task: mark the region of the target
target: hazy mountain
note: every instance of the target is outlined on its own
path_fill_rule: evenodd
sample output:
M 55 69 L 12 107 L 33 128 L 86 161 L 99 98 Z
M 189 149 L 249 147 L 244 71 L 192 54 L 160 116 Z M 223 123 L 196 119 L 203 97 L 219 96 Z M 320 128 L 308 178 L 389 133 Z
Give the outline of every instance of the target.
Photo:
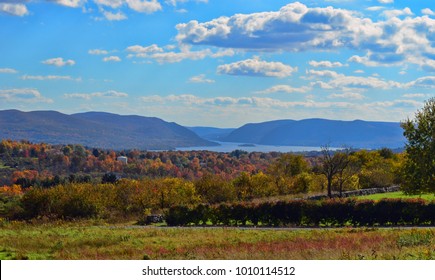
M 396 148 L 403 147 L 406 140 L 403 135 L 403 131 L 399 123 L 389 122 L 373 122 L 357 120 L 353 121 L 341 121 L 321 119 L 307 119 L 298 121 L 292 120 L 282 120 L 251 124 L 247 124 L 233 131 L 226 137 L 221 140 L 226 142 L 249 143 L 268 145 L 293 146 L 320 146 L 327 145 L 336 147 L 347 146 L 354 148 L 378 148 L 383 147 Z
M 225 128 L 205 127 L 186 127 L 190 130 L 194 132 L 199 136 L 202 138 L 209 140 L 216 141 L 220 141 L 224 138 L 228 136 L 229 134 L 235 130 L 235 128 Z
M 108 113 L 92 112 L 68 115 L 53 111 L 45 111 L 23 112 L 16 110 L 0 111 L 0 138 L 18 140 L 25 139 L 34 142 L 43 142 L 55 144 L 80 144 L 92 147 L 96 147 L 116 149 L 169 149 L 177 147 L 202 146 L 214 145 L 214 143 L 201 138 L 193 132 L 175 123 L 169 123 L 157 118 L 134 116 L 124 116 Z

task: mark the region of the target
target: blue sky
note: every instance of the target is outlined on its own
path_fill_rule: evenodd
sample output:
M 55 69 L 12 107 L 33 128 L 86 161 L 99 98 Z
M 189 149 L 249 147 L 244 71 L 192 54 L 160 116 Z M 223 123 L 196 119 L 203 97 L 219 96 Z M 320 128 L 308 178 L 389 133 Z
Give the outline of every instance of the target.
M 246 123 L 280 119 L 324 118 L 350 120 L 359 119 L 385 121 L 400 121 L 413 116 L 426 100 L 434 96 L 435 82 L 435 4 L 430 1 L 366 0 L 326 1 L 193 0 L 0 0 L 0 109 L 41 110 L 55 110 L 67 113 L 90 111 L 101 111 L 157 117 L 184 125 L 197 126 L 237 127 Z

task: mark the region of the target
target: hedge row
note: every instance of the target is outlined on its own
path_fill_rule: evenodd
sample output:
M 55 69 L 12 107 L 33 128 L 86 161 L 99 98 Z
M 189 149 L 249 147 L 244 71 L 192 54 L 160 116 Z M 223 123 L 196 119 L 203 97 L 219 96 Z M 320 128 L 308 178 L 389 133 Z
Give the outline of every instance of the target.
M 419 199 L 384 199 L 379 201 L 347 199 L 333 199 L 318 201 L 298 200 L 290 201 L 270 202 L 258 204 L 249 203 L 231 204 L 221 204 L 216 206 L 200 205 L 195 207 L 179 206 L 170 208 L 166 215 L 166 221 L 169 226 L 202 225 L 209 223 L 214 225 L 233 226 L 250 224 L 254 225 L 269 226 L 362 226 L 416 225 L 435 225 L 435 201 L 429 202 Z

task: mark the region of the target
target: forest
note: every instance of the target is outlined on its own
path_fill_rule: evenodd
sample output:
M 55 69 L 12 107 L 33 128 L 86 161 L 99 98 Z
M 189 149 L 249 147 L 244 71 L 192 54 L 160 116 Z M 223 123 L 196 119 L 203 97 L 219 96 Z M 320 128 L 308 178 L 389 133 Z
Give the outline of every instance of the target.
M 321 152 L 304 154 L 282 153 L 272 152 L 268 153 L 246 152 L 242 150 L 236 150 L 230 153 L 220 153 L 204 151 L 142 151 L 136 150 L 118 151 L 90 148 L 79 145 L 53 145 L 23 141 L 1 140 L 0 145 L 0 214 L 3 219 L 27 219 L 38 218 L 63 219 L 96 217 L 107 219 L 133 217 L 140 219 L 149 214 L 162 214 L 172 207 L 179 206 L 195 206 L 199 204 L 215 205 L 221 203 L 234 203 L 260 200 L 299 198 L 325 194 L 331 197 L 340 197 L 344 191 L 387 187 L 401 183 L 401 172 L 405 154 L 395 153 L 386 148 L 374 151 L 343 149 L 335 152 L 324 146 Z M 119 156 L 126 157 L 126 162 L 118 159 Z

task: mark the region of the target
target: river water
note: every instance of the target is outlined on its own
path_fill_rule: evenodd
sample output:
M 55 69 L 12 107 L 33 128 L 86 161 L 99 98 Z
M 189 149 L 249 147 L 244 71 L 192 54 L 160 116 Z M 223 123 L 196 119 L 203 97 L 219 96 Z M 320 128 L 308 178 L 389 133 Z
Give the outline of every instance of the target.
M 235 150 L 243 150 L 249 152 L 301 152 L 316 151 L 320 151 L 322 147 L 290 146 L 280 146 L 260 145 L 254 144 L 256 145 L 237 143 L 225 142 L 221 142 L 213 141 L 221 145 L 219 146 L 206 146 L 190 147 L 178 148 L 175 150 L 182 151 L 201 151 L 201 150 L 217 152 L 231 152 Z M 338 148 L 330 148 L 332 151 Z

